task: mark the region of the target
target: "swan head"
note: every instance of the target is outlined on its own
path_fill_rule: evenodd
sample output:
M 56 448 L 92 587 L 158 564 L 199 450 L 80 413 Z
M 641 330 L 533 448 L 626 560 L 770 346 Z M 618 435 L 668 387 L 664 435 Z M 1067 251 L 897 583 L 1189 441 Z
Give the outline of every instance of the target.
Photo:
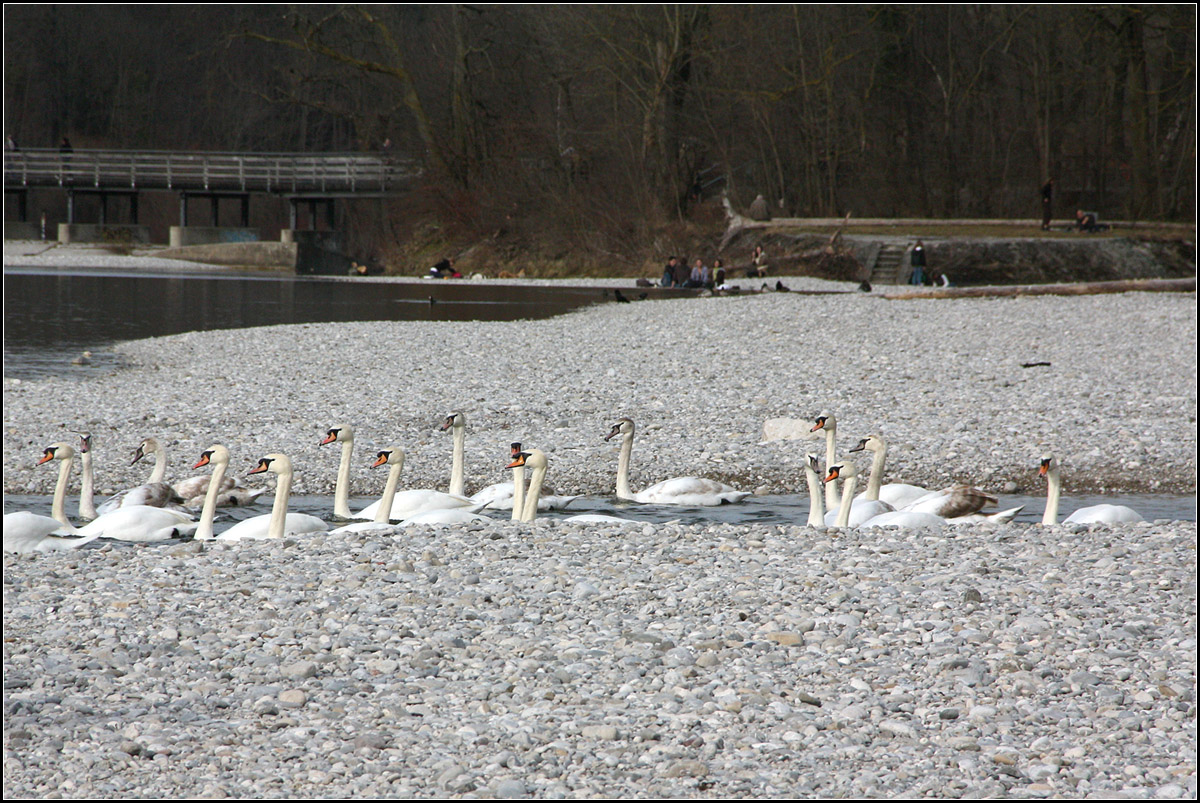
M 623 418 L 614 424 L 610 432 L 605 438 L 606 442 L 619 434 L 624 435 L 633 433 L 635 428 L 633 420 L 629 418 Z
M 80 447 L 79 452 L 82 454 L 90 452 L 90 441 L 91 437 L 90 433 L 77 433 L 80 440 Z
M 1040 476 L 1044 477 L 1049 476 L 1052 472 L 1056 472 L 1058 467 L 1057 462 L 1052 454 L 1046 454 L 1041 457 L 1038 472 Z
M 219 445 L 213 445 L 203 452 L 198 460 L 193 467 L 193 469 L 200 468 L 206 465 L 213 464 L 229 463 L 229 453 L 225 446 Z
M 65 460 L 73 458 L 75 454 L 75 450 L 70 444 L 63 442 L 59 442 L 46 447 L 43 452 L 42 457 L 38 460 L 37 465 L 41 465 L 52 460 Z
M 845 480 L 857 476 L 857 470 L 853 462 L 849 461 L 844 461 L 843 463 L 829 467 L 829 472 L 824 481 L 826 483 L 839 479 Z
M 546 456 L 540 449 L 531 449 L 529 450 L 520 452 L 516 455 L 511 463 L 506 466 L 506 468 L 514 468 L 524 466 L 531 468 L 546 468 L 548 464 Z
M 817 456 L 811 453 L 806 453 L 807 463 L 807 469 L 815 473 L 819 474 L 819 460 Z
M 353 429 L 348 425 L 337 425 L 328 429 L 324 438 L 319 445 L 325 445 L 336 442 L 349 442 L 353 441 Z
M 405 453 L 400 447 L 391 447 L 379 451 L 370 467 L 374 468 L 387 464 L 395 463 L 404 459 Z
M 135 464 L 145 457 L 159 451 L 161 447 L 156 439 L 151 437 L 146 439 L 134 450 L 133 459 L 129 465 Z
M 836 421 L 833 415 L 826 413 L 822 413 L 815 419 L 814 423 L 809 432 L 815 432 L 819 430 L 824 430 L 831 432 L 836 431 Z
M 465 427 L 465 416 L 460 412 L 453 412 L 446 417 L 439 428 L 440 431 L 446 431 L 452 428 L 461 428 Z
M 514 460 L 522 451 L 522 444 L 519 442 L 511 442 L 510 447 L 511 456 Z
M 248 472 L 248 475 L 259 474 L 267 472 L 271 472 L 279 475 L 291 473 L 292 469 L 291 463 L 289 458 L 283 454 L 273 453 L 264 456 L 260 458 L 255 468 Z
M 848 450 L 850 452 L 857 452 L 865 450 L 876 452 L 884 451 L 886 445 L 881 436 L 877 435 L 871 435 L 862 439 L 853 447 Z

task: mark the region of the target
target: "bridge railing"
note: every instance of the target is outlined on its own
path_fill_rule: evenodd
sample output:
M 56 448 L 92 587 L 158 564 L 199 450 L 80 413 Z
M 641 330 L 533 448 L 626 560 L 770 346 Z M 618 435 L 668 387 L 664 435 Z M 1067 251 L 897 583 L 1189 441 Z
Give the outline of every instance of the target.
M 421 173 L 421 165 L 413 158 L 383 154 L 345 153 L 266 153 L 81 150 L 65 153 L 52 149 L 4 151 L 4 186 L 6 190 L 39 187 L 109 190 L 163 190 L 213 192 L 254 192 L 284 194 L 322 193 L 343 194 L 386 192 Z

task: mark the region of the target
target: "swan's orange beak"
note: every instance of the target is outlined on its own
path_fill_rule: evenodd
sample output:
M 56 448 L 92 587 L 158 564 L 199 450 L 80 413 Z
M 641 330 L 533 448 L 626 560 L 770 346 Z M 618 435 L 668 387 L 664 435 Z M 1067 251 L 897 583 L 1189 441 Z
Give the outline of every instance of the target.
M 326 445 L 335 441 L 336 441 L 339 431 L 335 429 L 330 429 L 327 433 L 326 437 L 321 441 L 319 445 Z
M 391 453 L 384 451 L 378 453 L 376 460 L 372 463 L 371 468 L 378 467 L 388 462 Z
M 513 442 L 510 446 L 511 451 L 511 455 L 514 459 L 521 453 L 522 449 L 522 444 L 517 442 Z
M 512 468 L 524 466 L 529 455 L 528 453 L 520 452 L 515 457 L 513 461 L 505 466 L 505 468 Z
M 204 452 L 200 457 L 197 463 L 193 467 L 193 469 L 199 468 L 210 464 L 211 452 Z
M 835 466 L 831 467 L 829 475 L 822 481 L 827 483 L 838 478 L 842 466 Z
M 818 418 L 813 426 L 810 430 L 810 432 L 814 432 L 824 427 L 826 420 L 825 418 Z
M 267 458 L 261 458 L 256 467 L 249 472 L 248 475 L 263 473 L 268 470 L 271 460 Z
M 1038 472 L 1040 476 L 1044 477 L 1048 475 L 1049 461 L 1045 460 L 1041 461 Z
M 53 447 L 48 447 L 50 448 L 45 449 L 42 458 L 38 460 L 37 465 L 43 464 L 53 459 L 55 454 L 55 451 Z

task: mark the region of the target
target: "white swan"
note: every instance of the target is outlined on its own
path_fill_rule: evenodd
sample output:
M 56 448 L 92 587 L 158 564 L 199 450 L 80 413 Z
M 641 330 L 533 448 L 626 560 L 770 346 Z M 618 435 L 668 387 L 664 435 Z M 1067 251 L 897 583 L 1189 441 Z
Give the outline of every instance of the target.
M 19 511 L 3 515 L 3 551 L 17 554 L 26 554 L 59 550 L 75 549 L 100 537 L 103 532 L 96 532 L 88 536 L 74 536 L 65 534 L 64 525 L 56 519 L 26 511 Z
M 1145 519 L 1131 508 L 1122 505 L 1103 504 L 1078 509 L 1065 519 L 1063 523 L 1124 523 L 1141 522 Z M 1061 489 L 1061 478 L 1057 460 L 1053 455 L 1047 454 L 1040 459 L 1039 475 L 1047 478 L 1047 500 L 1042 525 L 1056 525 Z
M 80 443 L 79 451 L 81 462 L 81 484 L 79 505 L 77 515 L 79 519 L 89 521 L 99 517 L 94 504 L 94 469 L 92 461 L 90 433 L 79 433 Z
M 837 461 L 836 450 L 836 419 L 832 414 L 822 413 L 815 420 L 809 433 L 814 433 L 820 430 L 824 431 L 826 439 L 826 468 L 830 467 Z M 840 499 L 837 488 L 836 480 L 825 482 L 825 507 L 829 512 L 838 507 Z
M 382 500 L 378 500 L 357 513 L 351 513 L 348 502 L 349 488 L 350 462 L 354 439 L 353 427 L 344 424 L 330 428 L 320 445 L 338 442 L 342 443 L 341 456 L 335 489 L 334 516 L 342 520 L 361 519 L 374 521 L 377 517 Z M 389 521 L 398 521 L 431 510 L 471 507 L 473 512 L 483 508 L 465 497 L 427 489 L 414 489 L 394 493 Z M 402 467 L 403 457 L 402 453 L 397 456 Z
M 848 451 L 852 453 L 865 450 L 873 452 L 872 467 L 867 489 L 861 494 L 862 498 L 887 502 L 895 509 L 899 509 L 929 494 L 930 490 L 919 486 L 902 483 L 894 483 L 882 484 L 887 446 L 881 435 L 872 435 L 862 439 Z
M 843 489 L 839 506 L 831 526 L 845 528 L 849 526 L 853 495 L 857 482 L 857 469 L 852 461 L 846 461 L 839 464 L 829 466 L 827 475 L 824 479 L 826 485 L 839 479 L 843 481 Z M 825 516 L 827 522 L 829 518 L 830 510 Z
M 390 524 L 390 515 L 405 457 L 404 451 L 399 447 L 394 446 L 378 452 L 370 468 L 375 468 L 385 465 L 391 465 L 382 495 L 375 505 L 376 513 L 372 521 L 357 521 L 333 530 L 330 534 L 341 534 L 374 531 L 395 531 L 394 526 Z
M 273 453 L 260 458 L 256 466 L 248 474 L 258 474 L 270 471 L 278 476 L 277 485 L 271 513 L 243 520 L 216 536 L 217 540 L 232 541 L 282 538 L 286 535 L 299 535 L 329 531 L 329 526 L 322 520 L 309 514 L 289 513 L 287 509 L 293 475 L 293 468 L 290 459 L 283 454 Z M 205 500 L 205 512 L 215 508 L 215 494 Z
M 453 442 L 451 476 L 449 493 L 465 497 L 465 444 L 466 418 L 462 412 L 453 412 L 446 417 L 439 429 L 443 431 L 452 430 Z M 514 521 L 520 517 L 520 504 L 514 504 L 517 482 L 491 483 L 468 497 L 475 503 L 494 510 L 513 510 Z M 551 490 L 539 499 L 539 510 L 563 509 L 580 497 L 555 495 Z M 514 456 L 521 451 L 520 443 L 513 443 L 510 450 Z
M 514 481 L 491 484 L 469 497 L 475 502 L 493 510 L 512 510 L 512 520 L 520 520 L 524 503 L 524 466 L 514 466 L 513 471 Z M 580 496 L 557 495 L 545 488 L 546 492 L 538 497 L 538 510 L 543 511 L 564 509 Z M 510 444 L 510 456 L 515 459 L 522 450 L 521 442 L 514 442 Z
M 60 470 L 52 505 L 52 517 L 62 523 L 66 532 L 76 535 L 88 536 L 99 534 L 109 539 L 139 542 L 150 542 L 167 540 L 194 529 L 197 523 L 186 513 L 159 507 L 140 505 L 125 505 L 107 514 L 103 514 L 82 528 L 75 528 L 65 514 L 65 492 L 75 453 L 73 447 L 66 443 L 56 443 L 45 449 L 38 465 L 54 460 L 60 460 Z
M 705 478 L 683 477 L 664 480 L 636 493 L 632 492 L 629 485 L 629 473 L 635 426 L 630 418 L 621 418 L 605 438 L 606 442 L 621 433 L 623 440 L 619 455 L 616 494 L 619 499 L 649 504 L 688 506 L 713 506 L 721 504 L 739 502 L 750 495 L 724 483 Z
M 527 466 L 531 469 L 529 487 L 526 493 L 522 512 L 519 520 L 523 522 L 534 522 L 539 509 L 538 500 L 548 466 L 548 459 L 540 449 L 519 452 L 508 466 L 515 470 Z M 567 517 L 562 520 L 581 523 L 615 523 L 624 525 L 639 523 L 633 520 L 599 514 L 581 514 Z
M 822 481 L 819 471 L 819 461 L 815 455 L 808 453 L 806 456 L 805 471 L 807 483 L 809 488 L 810 505 L 807 526 L 823 529 L 825 516 L 821 485 Z

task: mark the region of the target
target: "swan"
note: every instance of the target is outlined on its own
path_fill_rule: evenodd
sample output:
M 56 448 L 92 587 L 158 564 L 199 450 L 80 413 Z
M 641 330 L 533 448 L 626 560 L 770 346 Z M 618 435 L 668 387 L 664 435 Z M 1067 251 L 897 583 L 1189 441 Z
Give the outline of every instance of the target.
M 342 520 L 357 519 L 375 520 L 383 499 L 378 500 L 356 514 L 351 512 L 348 504 L 349 490 L 350 461 L 354 438 L 353 428 L 348 425 L 339 425 L 329 429 L 320 445 L 338 442 L 342 443 L 341 456 L 335 489 L 334 516 Z M 413 489 L 394 493 L 389 521 L 397 521 L 430 510 L 465 507 L 471 507 L 474 513 L 484 505 L 478 505 L 466 497 L 425 489 Z M 402 466 L 403 452 L 396 456 Z
M 724 483 L 705 478 L 683 477 L 664 480 L 642 491 L 635 493 L 630 490 L 628 477 L 635 429 L 634 422 L 629 418 L 621 418 L 605 438 L 606 442 L 619 434 L 624 436 L 619 455 L 616 494 L 619 499 L 642 503 L 687 506 L 713 506 L 726 503 L 737 503 L 750 495 Z
M 471 496 L 472 501 L 494 510 L 512 510 L 512 520 L 519 520 L 521 515 L 524 502 L 524 466 L 513 467 L 514 480 L 510 482 L 495 483 L 482 489 Z M 556 495 L 548 489 L 546 493 L 539 496 L 537 510 L 542 511 L 564 509 L 580 496 Z M 511 455 L 514 459 L 522 450 L 521 442 L 514 442 L 510 445 Z
M 225 506 L 242 506 L 250 504 L 269 490 L 265 487 L 250 489 L 243 486 L 237 478 L 225 477 L 218 481 L 219 492 L 216 503 L 218 507 Z M 210 481 L 212 475 L 198 475 L 170 484 L 172 491 L 183 500 L 183 506 L 189 508 L 200 507 L 206 499 Z M 167 456 L 165 447 L 156 438 L 147 438 L 138 448 L 135 461 L 152 452 L 155 456 L 155 468 L 151 480 L 156 476 L 161 480 L 165 475 Z
M 822 413 L 815 420 L 809 433 L 814 433 L 820 430 L 824 431 L 826 439 L 826 467 L 832 466 L 836 461 L 836 419 L 832 414 Z M 827 510 L 831 511 L 839 506 L 840 497 L 837 491 L 837 486 L 836 481 L 825 483 L 825 506 Z
M 1131 508 L 1122 505 L 1103 504 L 1079 509 L 1065 519 L 1063 523 L 1124 523 L 1141 522 L 1145 519 Z M 1056 525 L 1061 488 L 1061 478 L 1057 460 L 1051 453 L 1041 457 L 1039 475 L 1047 478 L 1047 500 L 1042 525 Z
M 848 451 L 872 451 L 874 455 L 868 489 L 858 498 L 864 500 L 875 499 L 886 502 L 898 512 L 924 513 L 936 516 L 952 523 L 984 522 L 1003 523 L 1011 521 L 1024 507 L 1020 506 L 993 514 L 983 515 L 978 512 L 985 506 L 999 502 L 996 497 L 969 485 L 959 484 L 937 491 L 931 491 L 914 485 L 899 483 L 881 485 L 887 446 L 881 435 L 870 435 Z M 891 517 L 888 521 L 901 522 L 902 517 Z M 911 526 L 929 526 L 928 522 Z
M 867 488 L 860 496 L 865 499 L 885 501 L 894 508 L 899 509 L 929 494 L 930 490 L 919 486 L 902 483 L 894 483 L 882 484 L 887 445 L 882 436 L 876 434 L 860 440 L 849 452 L 869 451 L 873 452 L 871 472 Z
M 809 489 L 810 507 L 807 525 L 811 527 L 820 528 L 825 526 L 825 518 L 818 458 L 810 453 L 806 453 L 806 459 L 805 470 L 806 478 Z
M 165 452 L 155 438 L 147 438 L 135 449 L 133 459 L 129 465 L 134 465 L 150 453 L 155 454 L 155 464 L 146 483 L 123 490 L 110 497 L 95 508 L 96 512 L 101 515 L 113 512 L 127 505 L 142 505 L 172 509 L 183 512 L 183 499 L 169 484 L 164 481 L 166 468 Z M 90 456 L 86 468 L 91 469 Z
M 99 517 L 94 504 L 94 470 L 92 461 L 90 433 L 79 433 L 80 442 L 81 478 L 80 500 L 78 510 L 78 518 L 89 521 Z
M 823 480 L 826 485 L 839 479 L 843 481 L 843 489 L 840 503 L 833 522 L 830 526 L 845 528 L 849 526 L 853 495 L 857 482 L 857 470 L 853 462 L 845 461 L 844 463 L 829 466 L 827 475 Z M 825 514 L 828 522 L 829 514 Z
M 342 534 L 386 529 L 390 531 L 395 531 L 389 520 L 399 478 L 403 466 L 405 454 L 401 447 L 394 446 L 378 452 L 370 468 L 375 468 L 385 465 L 391 465 L 382 495 L 375 505 L 376 513 L 372 521 L 358 521 L 333 530 L 331 534 Z
M 465 469 L 464 462 L 466 420 L 463 412 L 453 412 L 446 417 L 440 427 L 440 431 L 452 430 L 453 444 L 451 476 L 449 493 L 465 497 Z M 513 509 L 514 520 L 520 517 L 520 504 L 514 504 L 517 482 L 492 483 L 469 496 L 473 503 L 497 510 Z M 561 496 L 549 491 L 539 499 L 539 510 L 563 509 L 579 496 Z M 514 456 L 521 451 L 520 443 L 513 443 L 511 449 Z
M 26 554 L 78 548 L 100 537 L 103 532 L 95 532 L 87 536 L 73 536 L 64 534 L 64 525 L 56 519 L 26 511 L 19 511 L 3 515 L 3 551 L 17 554 Z
M 259 474 L 270 471 L 278 476 L 277 485 L 271 513 L 257 516 L 243 520 L 216 536 L 216 540 L 232 541 L 282 538 L 286 535 L 298 535 L 329 531 L 329 527 L 323 520 L 307 514 L 289 513 L 287 507 L 293 475 L 292 463 L 286 455 L 273 453 L 260 458 L 256 466 L 249 474 Z M 205 513 L 215 508 L 215 493 L 205 500 Z
M 74 527 L 65 514 L 65 496 L 67 483 L 75 455 L 73 447 L 66 443 L 55 443 L 45 449 L 38 465 L 54 460 L 60 460 L 60 469 L 52 505 L 52 517 L 61 523 L 65 532 L 75 535 L 90 536 L 98 533 L 109 539 L 139 542 L 149 542 L 167 540 L 194 529 L 196 524 L 187 513 L 158 507 L 143 505 L 126 505 L 100 516 L 82 528 Z
M 533 522 L 539 509 L 538 500 L 548 466 L 548 459 L 542 450 L 532 449 L 527 451 L 522 451 L 513 456 L 513 460 L 507 467 L 513 468 L 514 472 L 527 466 L 532 470 L 528 490 L 526 494 L 523 509 L 519 520 L 523 522 Z M 563 521 L 583 523 L 616 523 L 624 525 L 639 523 L 633 520 L 599 514 L 581 514 L 563 518 Z

